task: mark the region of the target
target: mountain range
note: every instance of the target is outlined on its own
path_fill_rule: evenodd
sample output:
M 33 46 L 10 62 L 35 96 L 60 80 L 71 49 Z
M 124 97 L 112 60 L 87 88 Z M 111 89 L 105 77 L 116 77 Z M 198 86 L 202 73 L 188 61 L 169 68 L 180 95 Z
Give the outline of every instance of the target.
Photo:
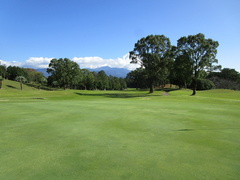
M 86 68 L 87 69 L 92 72 L 98 72 L 102 70 L 109 76 L 111 75 L 116 77 L 121 78 L 119 77 L 125 78 L 130 71 L 130 70 L 123 68 L 112 68 L 108 66 L 102 66 L 104 67 L 94 68 L 96 69 Z M 40 68 L 35 70 L 39 71 L 37 72 L 41 72 L 45 75 L 44 76 L 48 77 L 50 75 L 46 72 L 46 68 Z

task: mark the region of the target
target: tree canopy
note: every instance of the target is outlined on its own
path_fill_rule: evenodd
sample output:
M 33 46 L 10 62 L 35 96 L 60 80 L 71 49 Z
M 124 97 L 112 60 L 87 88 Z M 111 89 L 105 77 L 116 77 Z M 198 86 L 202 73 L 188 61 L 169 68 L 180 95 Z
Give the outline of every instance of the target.
M 138 40 L 134 47 L 134 50 L 130 52 L 130 59 L 132 60 L 131 63 L 137 63 L 141 65 L 145 70 L 148 82 L 149 82 L 150 89 L 150 93 L 153 93 L 154 89 L 154 85 L 160 81 L 158 80 L 165 80 L 167 77 L 169 72 L 168 70 L 168 66 L 171 61 L 171 43 L 169 39 L 163 35 L 149 35 L 149 36 L 142 38 Z
M 218 42 L 211 39 L 206 39 L 204 35 L 200 33 L 196 35 L 190 35 L 186 37 L 185 36 L 180 38 L 177 43 L 177 47 L 178 53 L 179 56 L 184 55 L 186 55 L 190 60 L 192 67 L 192 71 L 193 91 L 192 95 L 196 95 L 197 81 L 200 77 L 201 79 L 201 72 L 206 70 L 210 70 L 214 69 L 214 63 L 218 63 L 218 61 L 216 58 L 217 52 L 217 48 L 220 44 Z
M 47 72 L 51 74 L 51 75 L 50 79 L 53 81 L 57 81 L 57 82 L 59 86 L 64 88 L 65 89 L 71 87 L 72 87 L 78 84 L 82 77 L 81 76 L 79 65 L 75 62 L 68 59 L 69 58 L 63 58 L 65 59 L 59 58 L 61 59 L 52 59 L 47 70 Z

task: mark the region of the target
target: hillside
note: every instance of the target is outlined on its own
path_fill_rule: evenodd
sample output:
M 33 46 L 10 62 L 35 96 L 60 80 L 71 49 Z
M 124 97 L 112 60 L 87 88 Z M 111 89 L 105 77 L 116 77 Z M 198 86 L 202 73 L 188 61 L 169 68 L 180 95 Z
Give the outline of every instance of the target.
M 16 81 L 8 80 L 5 79 L 3 82 L 1 91 L 16 91 L 21 90 L 20 87 L 20 83 Z M 36 88 L 28 86 L 29 85 L 23 84 L 23 89 L 24 91 L 28 91 L 37 90 Z

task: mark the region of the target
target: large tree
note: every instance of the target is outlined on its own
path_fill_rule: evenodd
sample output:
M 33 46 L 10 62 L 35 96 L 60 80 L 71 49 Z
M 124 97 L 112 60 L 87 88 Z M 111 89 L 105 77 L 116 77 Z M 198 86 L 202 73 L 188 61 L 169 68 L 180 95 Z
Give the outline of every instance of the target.
M 130 59 L 132 60 L 131 63 L 138 63 L 144 68 L 147 75 L 147 79 L 149 83 L 150 89 L 150 93 L 153 93 L 154 89 L 154 86 L 159 83 L 160 80 L 164 81 L 167 77 L 169 73 L 169 71 L 168 66 L 171 61 L 171 44 L 169 38 L 168 38 L 163 35 L 150 35 L 148 36 L 143 38 L 139 40 L 138 41 L 135 45 L 134 50 L 130 52 Z
M 52 59 L 49 65 L 49 68 L 47 68 L 47 72 L 51 74 L 51 77 L 48 79 L 52 81 L 52 82 L 56 81 L 59 86 L 65 88 L 63 89 L 70 88 L 74 88 L 80 81 L 82 77 L 81 76 L 81 72 L 79 66 L 76 62 L 72 61 L 67 58 L 62 59 L 62 58 L 58 59 Z
M 2 82 L 4 79 L 0 74 L 0 90 L 2 87 Z
M 182 54 L 184 55 L 177 56 L 173 64 L 173 66 L 171 70 L 171 74 L 170 77 L 171 83 L 172 83 L 179 86 L 179 88 L 186 88 L 191 84 L 192 80 L 192 64 L 190 60 L 190 59 L 187 54 Z
M 193 91 L 192 95 L 196 95 L 197 80 L 201 78 L 201 76 L 202 72 L 207 70 L 209 69 L 213 70 L 214 63 L 218 63 L 218 61 L 216 58 L 217 51 L 217 47 L 220 46 L 218 42 L 211 39 L 206 39 L 204 35 L 200 33 L 196 35 L 190 35 L 186 37 L 181 37 L 178 41 L 177 45 L 178 51 L 178 55 L 180 56 L 186 54 L 189 58 L 191 62 L 192 66 L 192 73 Z

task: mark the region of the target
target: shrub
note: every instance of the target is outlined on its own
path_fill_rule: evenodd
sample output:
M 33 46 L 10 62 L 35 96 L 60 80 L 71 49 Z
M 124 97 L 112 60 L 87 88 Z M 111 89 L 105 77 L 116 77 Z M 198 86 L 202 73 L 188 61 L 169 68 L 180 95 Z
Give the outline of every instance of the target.
M 197 90 L 205 90 L 214 89 L 215 88 L 215 84 L 210 80 L 206 79 L 198 79 L 197 82 Z

